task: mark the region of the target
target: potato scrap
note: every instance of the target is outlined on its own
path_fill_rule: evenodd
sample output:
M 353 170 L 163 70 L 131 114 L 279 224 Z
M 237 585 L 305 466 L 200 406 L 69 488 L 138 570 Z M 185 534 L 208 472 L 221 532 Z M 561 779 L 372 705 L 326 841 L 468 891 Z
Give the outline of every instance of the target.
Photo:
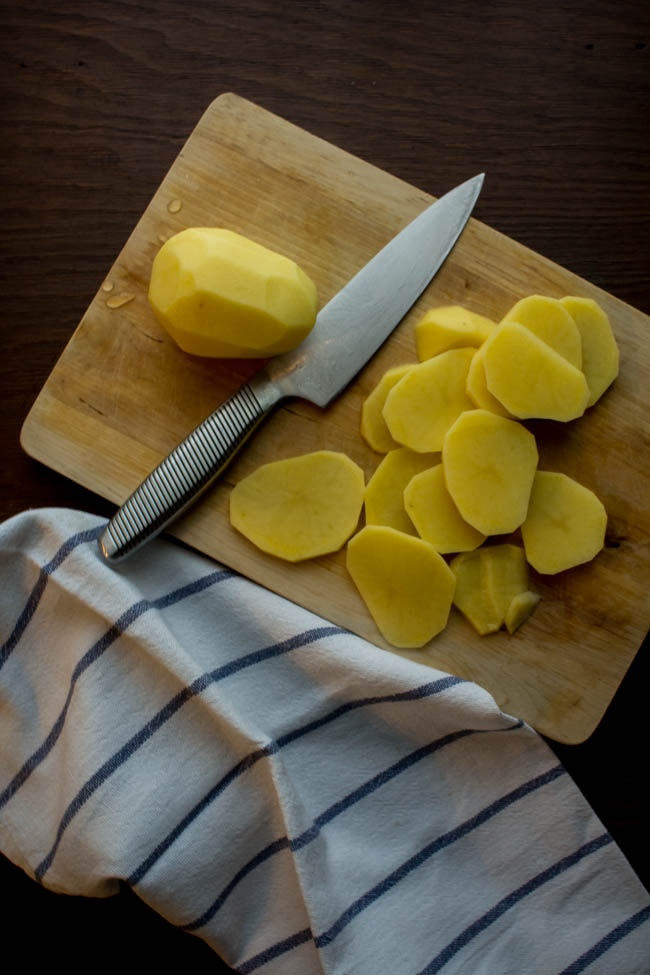
M 385 526 L 366 526 L 349 541 L 347 547 L 347 568 L 382 636 L 392 645 L 401 648 L 421 648 L 445 628 L 451 608 L 455 585 L 455 576 L 442 557 L 428 542 Z
M 261 550 L 288 561 L 295 562 L 336 551 L 344 545 L 357 526 L 363 502 L 364 486 L 364 472 L 345 454 L 323 450 L 263 465 L 237 483 L 230 495 L 230 523 Z
M 524 552 L 519 545 L 503 544 L 483 547 L 471 553 L 464 553 L 451 560 L 450 565 L 457 578 L 454 603 L 481 636 L 496 632 L 505 624 L 509 632 L 513 633 L 529 616 L 541 598 L 528 589 L 528 574 Z
M 438 552 L 444 554 L 474 550 L 485 541 L 485 536 L 470 525 L 462 518 L 446 487 L 442 465 L 439 464 L 413 476 L 404 490 L 404 506 L 420 537 L 431 543 Z
M 386 525 L 409 534 L 416 534 L 415 527 L 405 508 L 404 499 L 404 489 L 415 475 L 439 462 L 440 454 L 420 454 L 403 447 L 388 452 L 380 463 L 366 486 L 364 498 L 366 524 Z
M 545 574 L 554 574 L 592 560 L 604 546 L 607 517 L 603 504 L 593 492 L 573 479 L 562 473 L 543 471 L 537 471 L 531 493 L 528 514 L 521 528 L 527 561 L 539 572 Z
M 461 414 L 446 435 L 442 451 L 443 467 L 447 488 L 463 519 L 484 535 L 508 533 L 517 529 L 526 517 L 531 488 L 538 461 L 538 453 L 533 435 L 520 424 L 484 410 L 471 410 Z

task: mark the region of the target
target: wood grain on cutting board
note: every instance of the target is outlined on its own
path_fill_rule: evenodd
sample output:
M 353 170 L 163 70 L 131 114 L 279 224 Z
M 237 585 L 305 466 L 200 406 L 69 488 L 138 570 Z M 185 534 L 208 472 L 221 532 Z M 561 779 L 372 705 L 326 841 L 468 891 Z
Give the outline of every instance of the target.
M 454 609 L 447 629 L 421 651 L 406 652 L 406 656 L 477 681 L 492 693 L 500 706 L 560 742 L 579 742 L 588 737 L 602 716 L 650 626 L 649 545 L 650 529 L 649 318 L 576 276 L 473 219 L 448 260 L 406 318 L 342 396 L 326 412 L 296 399 L 277 409 L 254 435 L 225 475 L 172 530 L 182 540 L 282 595 L 388 650 L 345 571 L 344 552 L 295 566 L 262 554 L 228 525 L 228 496 L 231 485 L 263 462 L 322 448 L 345 451 L 370 476 L 381 459 L 359 437 L 361 402 L 388 366 L 415 361 L 413 324 L 428 307 L 455 302 L 497 320 L 522 296 L 533 293 L 595 297 L 610 316 L 621 352 L 621 375 L 599 403 L 574 423 L 528 422 L 537 437 L 542 469 L 564 471 L 596 492 L 605 505 L 609 517 L 606 549 L 592 563 L 549 578 L 531 573 L 531 586 L 544 596 L 533 617 L 512 637 L 504 632 L 480 638 Z M 433 200 L 425 193 L 232 94 L 217 97 L 202 117 L 110 270 L 25 421 L 20 442 L 31 456 L 116 503 L 122 503 L 152 468 L 196 425 L 261 365 L 254 361 L 201 359 L 181 353 L 158 324 L 146 300 L 152 260 L 165 238 L 189 226 L 224 226 L 295 259 L 317 284 L 322 306 L 397 232 Z M 475 173 L 458 173 L 459 183 Z

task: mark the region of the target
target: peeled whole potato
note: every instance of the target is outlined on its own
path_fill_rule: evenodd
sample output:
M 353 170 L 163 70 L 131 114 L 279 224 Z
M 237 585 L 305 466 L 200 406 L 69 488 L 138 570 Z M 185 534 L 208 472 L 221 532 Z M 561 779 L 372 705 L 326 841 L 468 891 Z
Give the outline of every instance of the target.
M 580 333 L 572 317 L 558 299 L 539 295 L 530 295 L 518 301 L 503 318 L 501 322 L 516 322 L 529 330 L 579 370 L 582 365 L 582 350 Z
M 466 382 L 470 363 L 476 351 L 473 347 L 447 351 L 412 367 L 388 394 L 383 410 L 383 415 L 390 433 L 394 440 L 418 452 L 433 452 L 441 449 L 446 432 L 460 414 L 473 406 L 466 393 Z
M 415 534 L 414 525 L 406 510 L 404 500 L 404 490 L 414 475 L 439 462 L 441 455 L 416 453 L 404 446 L 388 452 L 382 460 L 369 480 L 365 490 L 364 501 L 366 524 L 387 525 L 408 534 Z
M 361 419 L 361 434 L 370 447 L 377 452 L 386 453 L 401 446 L 391 437 L 382 412 L 386 399 L 390 391 L 412 366 L 408 364 L 388 369 L 362 404 Z
M 431 543 L 438 552 L 445 554 L 474 550 L 485 540 L 485 536 L 463 520 L 450 496 L 445 483 L 442 465 L 439 464 L 413 476 L 404 490 L 404 506 L 420 537 Z
M 566 422 L 583 415 L 589 399 L 589 388 L 583 373 L 530 330 L 515 322 L 507 322 L 497 327 L 481 349 L 488 389 L 514 417 L 521 419 L 535 418 L 556 420 Z
M 563 307 L 571 314 L 581 335 L 582 347 L 582 367 L 590 392 L 587 407 L 591 406 L 596 402 L 618 375 L 619 359 L 619 352 L 608 317 L 594 300 L 580 297 L 567 296 L 559 300 Z
M 342 453 L 323 450 L 265 464 L 237 483 L 230 494 L 230 523 L 261 550 L 288 561 L 295 562 L 336 551 L 341 548 L 356 528 L 362 507 L 364 490 L 364 473 L 352 460 Z
M 495 327 L 496 323 L 459 305 L 437 307 L 429 310 L 417 323 L 414 330 L 418 360 L 423 361 L 450 349 L 465 347 L 479 347 Z
M 484 535 L 508 533 L 518 528 L 526 518 L 530 493 L 538 460 L 538 453 L 534 436 L 519 423 L 484 410 L 471 410 L 461 414 L 445 436 L 442 454 L 445 479 L 448 490 L 463 519 Z
M 153 262 L 149 290 L 149 302 L 159 322 L 185 352 L 201 356 L 231 358 L 262 358 L 289 351 L 304 339 L 315 323 L 317 308 L 317 294 L 315 285 L 294 261 L 227 229 L 217 228 L 190 228 L 173 236 L 161 247 Z
M 346 563 L 348 571 L 383 637 L 392 645 L 401 648 L 420 648 L 445 628 L 451 608 L 455 585 L 455 576 L 442 557 L 428 542 L 386 526 L 366 526 L 348 542 Z
M 538 471 L 535 476 L 531 493 L 528 514 L 521 528 L 527 561 L 539 572 L 545 574 L 555 574 L 591 560 L 601 551 L 604 545 L 607 517 L 603 504 L 593 492 L 573 479 L 562 473 L 543 471 Z

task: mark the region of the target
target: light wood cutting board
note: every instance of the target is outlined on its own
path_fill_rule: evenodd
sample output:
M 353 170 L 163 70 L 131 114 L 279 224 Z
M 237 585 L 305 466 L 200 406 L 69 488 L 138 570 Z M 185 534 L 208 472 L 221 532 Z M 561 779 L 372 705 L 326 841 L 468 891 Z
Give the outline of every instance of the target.
M 322 448 L 345 451 L 370 476 L 380 460 L 359 438 L 360 403 L 388 366 L 415 361 L 413 323 L 431 306 L 456 302 L 497 320 L 524 294 L 579 295 L 596 298 L 610 316 L 621 351 L 621 375 L 607 394 L 583 418 L 570 424 L 529 423 L 538 440 L 541 468 L 566 472 L 595 491 L 605 504 L 609 518 L 606 548 L 593 563 L 552 577 L 532 576 L 532 586 L 544 596 L 534 615 L 513 637 L 504 632 L 481 639 L 454 609 L 447 629 L 423 650 L 406 653 L 411 658 L 476 681 L 492 693 L 501 707 L 555 740 L 574 744 L 587 738 L 601 718 L 650 626 L 649 541 L 650 529 L 649 318 L 519 244 L 472 219 L 443 268 L 403 322 L 352 385 L 326 412 L 296 400 L 277 410 L 256 433 L 223 478 L 172 531 L 185 542 L 277 592 L 388 650 L 345 571 L 343 552 L 302 565 L 289 565 L 259 552 L 228 525 L 229 487 L 263 462 Z M 426 194 L 230 93 L 217 98 L 203 115 L 108 274 L 28 415 L 20 437 L 24 448 L 33 457 L 114 502 L 121 503 L 172 447 L 257 369 L 257 362 L 201 360 L 182 353 L 159 327 L 148 305 L 147 290 L 152 260 L 165 238 L 189 226 L 224 226 L 294 258 L 316 282 L 324 305 L 389 239 L 432 201 Z M 458 183 L 475 174 L 458 173 Z

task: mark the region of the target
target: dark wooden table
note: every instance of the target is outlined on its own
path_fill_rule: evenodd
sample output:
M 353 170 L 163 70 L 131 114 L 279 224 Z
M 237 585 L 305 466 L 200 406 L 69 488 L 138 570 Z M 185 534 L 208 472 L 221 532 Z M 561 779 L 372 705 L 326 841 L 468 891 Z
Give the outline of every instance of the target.
M 19 428 L 31 404 L 122 245 L 208 102 L 224 91 L 232 90 L 434 195 L 483 169 L 488 176 L 475 216 L 650 314 L 650 6 L 641 2 L 594 0 L 535 3 L 524 0 L 470 0 L 441 4 L 404 0 L 311 0 L 283 5 L 267 0 L 140 0 L 60 0 L 56 5 L 26 0 L 2 5 L 2 253 L 0 519 L 29 507 L 60 505 L 111 515 L 113 506 L 27 458 L 19 449 Z M 62 897 L 40 888 L 13 865 L 0 862 L 4 948 L 22 948 L 33 963 L 63 961 L 75 971 L 87 962 L 79 939 L 96 944 L 106 965 L 191 963 L 199 971 L 229 971 L 200 940 L 172 929 L 128 891 L 105 902 Z M 650 888 L 648 738 L 649 645 L 647 639 L 601 725 L 586 744 L 566 748 L 551 744 L 644 883 Z

